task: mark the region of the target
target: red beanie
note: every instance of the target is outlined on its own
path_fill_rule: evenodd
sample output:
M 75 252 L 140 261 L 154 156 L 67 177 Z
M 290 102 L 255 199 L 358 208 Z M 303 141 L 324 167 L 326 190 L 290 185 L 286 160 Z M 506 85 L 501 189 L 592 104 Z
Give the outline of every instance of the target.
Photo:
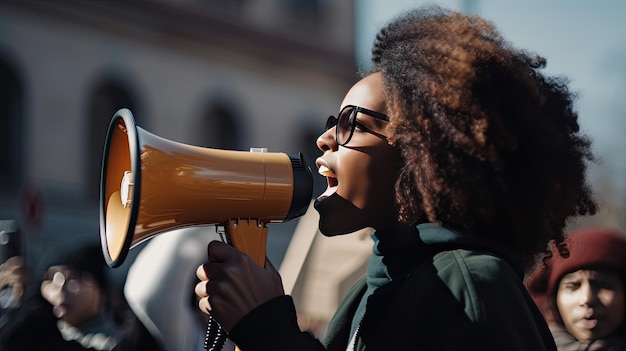
M 541 295 L 546 298 L 554 295 L 560 279 L 566 274 L 582 269 L 607 268 L 618 272 L 626 283 L 626 234 L 616 229 L 602 228 L 585 228 L 573 232 L 566 236 L 564 247 L 569 254 L 561 255 L 556 245 L 552 244 L 550 248 L 553 257 L 546 260 L 547 267 L 541 264 L 529 277 L 527 283 L 529 290 L 534 296 Z

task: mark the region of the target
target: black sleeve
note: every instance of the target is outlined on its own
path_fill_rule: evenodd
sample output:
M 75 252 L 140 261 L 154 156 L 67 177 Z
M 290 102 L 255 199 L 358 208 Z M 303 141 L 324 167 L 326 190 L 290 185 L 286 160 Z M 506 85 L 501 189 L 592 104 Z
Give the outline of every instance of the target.
M 52 306 L 42 297 L 38 294 L 34 294 L 23 301 L 21 306 L 14 319 L 8 321 L 2 334 L 2 351 L 41 350 L 62 350 L 64 351 L 87 350 L 76 342 L 64 340 L 57 326 L 57 319 L 52 312 Z
M 113 351 L 141 351 L 145 350 L 158 351 L 163 351 L 162 347 L 150 333 L 136 316 L 132 313 L 132 319 L 128 323 L 127 327 L 121 335 Z
M 289 351 L 297 350 L 302 351 L 325 350 L 324 346 L 311 333 L 301 331 L 297 323 L 297 317 L 294 304 L 292 299 L 289 295 L 284 295 L 273 299 L 259 306 L 237 323 L 228 336 L 237 346 L 243 350 L 250 351 L 258 350 Z

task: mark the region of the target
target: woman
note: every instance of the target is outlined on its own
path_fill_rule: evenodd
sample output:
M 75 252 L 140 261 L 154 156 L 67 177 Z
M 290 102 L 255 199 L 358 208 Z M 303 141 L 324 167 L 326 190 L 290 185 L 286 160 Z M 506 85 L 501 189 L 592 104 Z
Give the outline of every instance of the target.
M 626 345 L 626 233 L 611 228 L 593 227 L 580 229 L 569 234 L 563 245 L 558 246 L 553 243 L 550 247 L 550 256 L 541 262 L 529 276 L 526 283 L 531 294 L 539 306 L 549 325 L 559 351 L 598 350 L 625 351 Z
M 347 234 L 365 227 L 374 227 L 374 246 L 366 277 L 355 285 L 338 308 L 322 343 L 298 328 L 293 301 L 283 292 L 279 275 L 270 264 L 259 268 L 246 256 L 221 242 L 209 243 L 208 262 L 196 270 L 201 281 L 196 287 L 200 308 L 215 319 L 242 350 L 374 350 L 413 349 L 549 350 L 555 348 L 547 326 L 523 285 L 524 269 L 551 239 L 560 240 L 565 222 L 571 216 L 595 212 L 595 206 L 585 180 L 585 161 L 590 158 L 590 143 L 579 133 L 576 113 L 572 109 L 572 98 L 564 81 L 544 77 L 539 70 L 546 64 L 542 58 L 513 48 L 490 23 L 480 18 L 433 7 L 414 10 L 394 20 L 379 32 L 372 51 L 374 68 L 350 89 L 340 106 L 339 116 L 328 118 L 327 129 L 316 142 L 323 154 L 316 162 L 319 173 L 328 179 L 328 189 L 316 199 L 315 206 L 320 215 L 319 228 L 327 236 Z

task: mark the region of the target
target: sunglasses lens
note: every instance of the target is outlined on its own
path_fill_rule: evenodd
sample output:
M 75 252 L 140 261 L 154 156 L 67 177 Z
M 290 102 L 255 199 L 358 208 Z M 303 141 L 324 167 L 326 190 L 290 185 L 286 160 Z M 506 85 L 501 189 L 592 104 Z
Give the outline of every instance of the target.
M 354 117 L 354 108 L 347 108 L 342 110 L 338 118 L 337 125 L 337 141 L 339 145 L 343 145 L 348 142 L 354 129 L 355 118 Z

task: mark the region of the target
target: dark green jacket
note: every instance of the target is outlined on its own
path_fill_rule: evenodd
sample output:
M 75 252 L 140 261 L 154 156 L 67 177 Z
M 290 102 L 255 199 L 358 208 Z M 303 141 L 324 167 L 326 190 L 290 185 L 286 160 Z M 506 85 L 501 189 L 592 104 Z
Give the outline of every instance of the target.
M 523 285 L 523 268 L 520 255 L 506 246 L 497 244 L 493 241 L 429 224 L 418 225 L 419 235 L 418 244 L 401 243 L 403 248 L 390 248 L 395 261 L 383 260 L 387 264 L 407 269 L 393 269 L 391 282 L 376 290 L 368 299 L 365 314 L 360 325 L 355 350 L 556 350 L 548 327 Z M 287 296 L 279 297 L 257 308 L 236 325 L 229 336 L 243 351 L 258 350 L 318 350 L 345 351 L 352 336 L 350 330 L 352 319 L 366 289 L 365 279 L 361 279 L 352 289 L 341 303 L 329 327 L 323 344 L 308 333 L 299 331 L 292 299 Z M 404 259 L 397 260 L 398 252 Z

